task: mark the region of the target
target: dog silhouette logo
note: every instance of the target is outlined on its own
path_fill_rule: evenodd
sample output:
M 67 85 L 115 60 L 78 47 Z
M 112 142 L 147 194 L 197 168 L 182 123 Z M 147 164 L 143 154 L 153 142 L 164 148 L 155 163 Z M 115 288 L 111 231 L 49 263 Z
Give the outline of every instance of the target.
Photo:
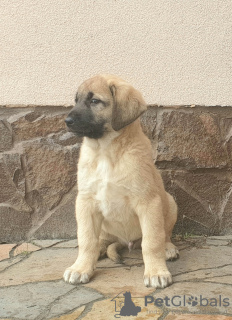
M 141 312 L 141 307 L 135 305 L 132 300 L 131 298 L 131 294 L 130 292 L 126 292 L 123 294 L 125 298 L 124 301 L 124 305 L 121 309 L 120 314 L 122 316 L 137 316 L 138 313 Z

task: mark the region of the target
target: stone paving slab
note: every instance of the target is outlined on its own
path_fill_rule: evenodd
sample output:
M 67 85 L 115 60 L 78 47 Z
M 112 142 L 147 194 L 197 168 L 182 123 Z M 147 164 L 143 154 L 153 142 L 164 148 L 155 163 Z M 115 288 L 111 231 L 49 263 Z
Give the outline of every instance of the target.
M 17 263 L 22 260 L 23 260 L 24 257 L 22 256 L 19 256 L 9 259 L 1 261 L 0 262 L 0 272 L 1 272 L 7 268 L 8 268 L 13 265 Z M 1 286 L 1 282 L 0 284 Z
M 35 252 L 34 251 L 40 250 L 40 247 L 34 245 L 30 243 L 24 243 L 16 247 L 13 253 L 13 256 L 16 256 L 20 254 L 27 254 L 31 252 Z
M 0 319 L 17 320 L 93 320 L 105 320 L 117 318 L 121 308 L 124 304 L 124 292 L 130 292 L 132 300 L 136 306 L 140 306 L 141 310 L 136 317 L 131 316 L 127 319 L 184 320 L 232 320 L 232 248 L 228 239 L 221 236 L 220 239 L 206 239 L 198 237 L 180 241 L 180 259 L 172 262 L 168 262 L 168 266 L 173 275 L 174 282 L 170 287 L 163 289 L 146 288 L 143 283 L 143 276 L 144 268 L 141 250 L 137 249 L 130 252 L 125 248 L 121 253 L 124 264 L 116 264 L 107 258 L 98 261 L 96 270 L 92 279 L 88 284 L 75 286 L 65 283 L 62 279 L 63 271 L 75 261 L 78 253 L 77 240 L 43 240 L 33 241 L 29 244 L 21 244 L 22 252 L 25 246 L 35 247 L 35 251 L 27 251 L 28 255 L 18 254 L 15 258 L 13 247 L 9 246 L 7 250 L 5 245 L 0 245 L 0 254 L 8 251 L 8 258 L 0 262 Z M 154 301 L 145 305 L 145 296 L 150 296 Z M 167 306 L 165 298 L 171 300 L 175 296 L 174 304 Z M 180 306 L 176 306 L 179 297 L 183 299 L 185 295 L 185 306 L 182 299 Z M 163 299 L 161 305 L 153 304 L 156 299 Z M 215 245 L 216 241 L 220 241 L 220 245 Z M 208 305 L 204 305 L 207 299 Z M 114 308 L 117 302 L 117 309 Z
M 79 308 L 73 312 L 69 314 L 58 317 L 56 317 L 49 320 L 74 320 L 78 319 L 78 317 L 82 314 L 85 309 L 85 306 L 83 306 Z
M 1 244 L 0 247 L 1 245 L 0 257 L 0 261 L 6 259 L 8 259 L 10 256 L 10 252 L 13 247 L 17 245 L 15 244 Z
M 0 288 L 0 295 L 1 296 L 0 303 L 0 315 L 3 317 L 15 317 L 27 320 L 34 319 L 38 316 L 45 311 L 46 307 L 54 301 L 54 300 L 70 291 L 70 286 L 65 284 L 61 282 L 56 283 L 50 282 L 45 283 L 41 283 L 27 284 L 23 286 L 14 286 L 6 288 Z
M 75 262 L 75 259 L 77 255 L 77 250 L 72 248 L 64 249 L 55 249 L 49 248 L 43 250 L 31 253 L 29 257 L 21 261 L 20 266 L 14 264 L 9 270 L 8 268 L 7 273 L 0 273 L 0 285 L 2 286 L 17 285 L 30 282 L 41 281 L 48 281 L 61 279 L 65 269 Z

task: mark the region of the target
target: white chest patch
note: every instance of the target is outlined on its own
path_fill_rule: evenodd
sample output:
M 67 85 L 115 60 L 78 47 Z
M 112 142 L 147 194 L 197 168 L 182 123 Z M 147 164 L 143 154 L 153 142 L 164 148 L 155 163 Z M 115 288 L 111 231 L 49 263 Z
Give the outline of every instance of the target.
M 106 157 L 102 157 L 99 161 L 95 171 L 89 174 L 87 170 L 81 172 L 81 191 L 85 193 L 91 193 L 91 195 L 96 201 L 98 207 L 104 218 L 102 227 L 106 231 L 117 236 L 126 243 L 141 238 L 141 231 L 138 219 L 135 213 L 131 207 L 129 201 L 131 194 L 130 186 L 125 185 L 123 177 L 126 173 L 120 174 L 113 166 L 110 160 Z
M 124 187 L 119 184 L 118 177 L 114 173 L 112 165 L 108 159 L 104 158 L 99 161 L 96 172 L 95 193 L 95 198 L 99 203 L 99 207 L 102 212 L 103 216 L 114 220 L 116 218 L 115 215 L 120 219 L 117 213 L 121 208 L 126 206 L 126 197 L 127 191 Z

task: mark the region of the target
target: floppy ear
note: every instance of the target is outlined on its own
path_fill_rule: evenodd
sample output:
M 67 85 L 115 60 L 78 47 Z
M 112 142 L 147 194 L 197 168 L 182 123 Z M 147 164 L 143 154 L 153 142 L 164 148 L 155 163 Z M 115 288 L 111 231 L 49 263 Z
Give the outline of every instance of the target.
M 119 85 L 115 84 L 110 84 L 110 89 L 113 96 L 114 103 L 112 115 L 112 127 L 116 132 L 136 120 L 147 108 L 146 104 L 140 92 L 138 91 L 130 85 L 126 83 L 120 83 Z

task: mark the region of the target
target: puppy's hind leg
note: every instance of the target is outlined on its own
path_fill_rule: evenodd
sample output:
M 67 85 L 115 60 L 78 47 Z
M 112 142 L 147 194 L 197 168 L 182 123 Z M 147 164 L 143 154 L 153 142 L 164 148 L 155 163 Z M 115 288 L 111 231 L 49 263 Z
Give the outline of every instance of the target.
M 172 283 L 172 277 L 170 273 L 167 268 L 165 256 L 165 231 L 163 210 L 162 201 L 162 197 L 156 196 L 148 202 L 145 202 L 143 198 L 139 203 L 137 201 L 136 204 L 135 209 L 139 219 L 142 232 L 142 251 L 145 268 L 144 275 L 144 283 L 146 287 L 151 286 L 157 288 L 164 288 Z M 155 212 L 155 218 L 153 217 Z
M 165 246 L 166 260 L 174 260 L 178 258 L 179 258 L 179 252 L 175 245 L 171 242 L 172 231 L 177 219 L 177 206 L 173 197 L 168 193 L 167 194 L 169 207 L 168 214 L 167 214 L 165 223 L 166 241 Z
M 107 240 L 103 239 L 100 239 L 100 243 L 99 241 L 100 247 L 100 252 L 98 260 L 100 260 L 106 257 L 107 255 L 107 249 L 112 242 L 112 241 Z

